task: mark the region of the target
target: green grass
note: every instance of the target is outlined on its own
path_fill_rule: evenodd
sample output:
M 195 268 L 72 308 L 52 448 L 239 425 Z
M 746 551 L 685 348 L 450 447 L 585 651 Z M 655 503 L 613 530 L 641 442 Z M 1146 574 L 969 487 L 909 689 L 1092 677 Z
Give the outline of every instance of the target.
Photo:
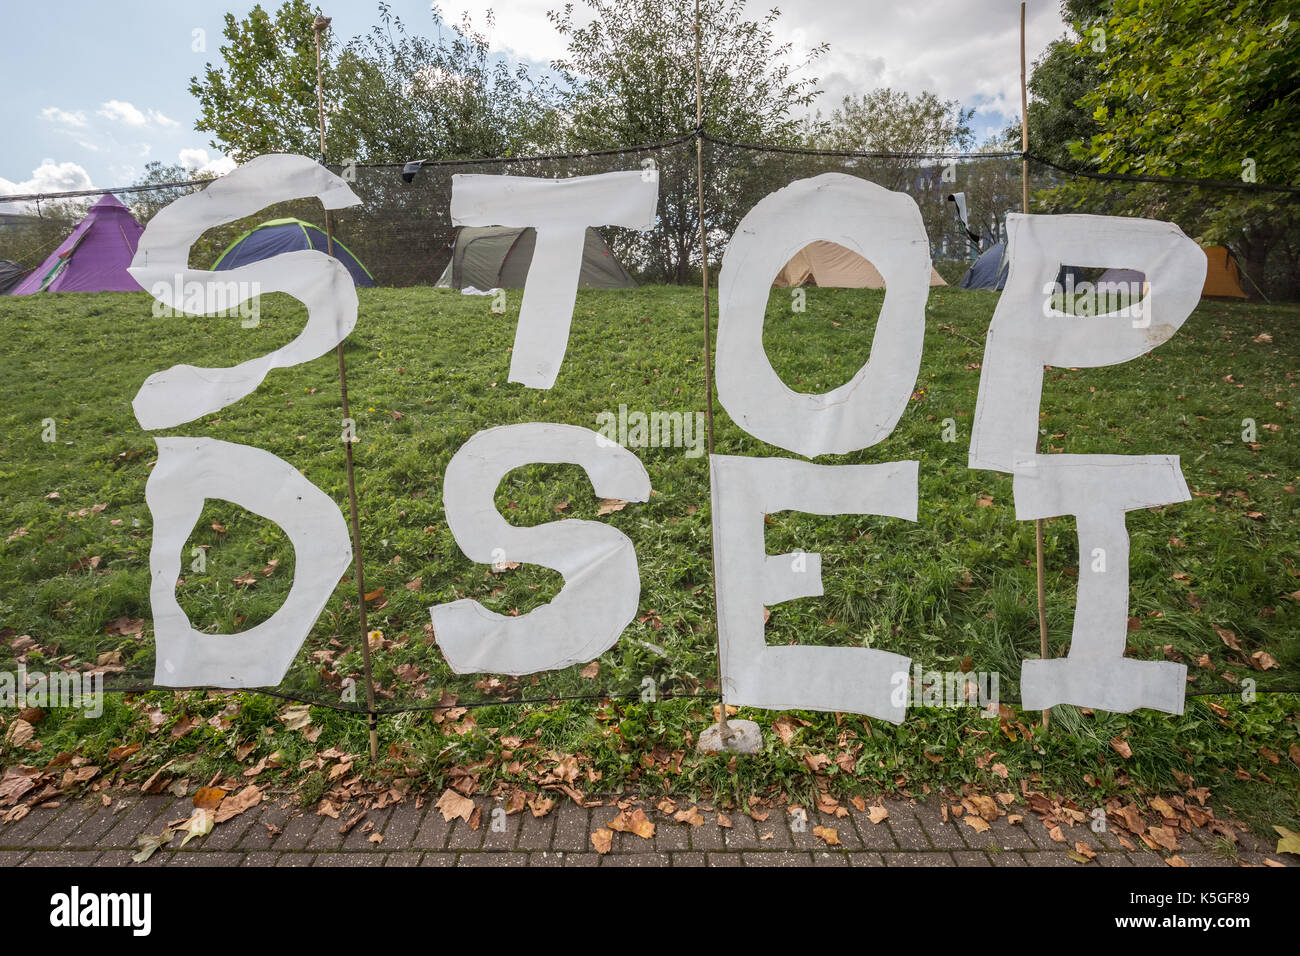
M 579 292 L 568 352 L 554 389 L 535 391 L 506 382 L 519 296 L 504 316 L 490 314 L 490 300 L 430 288 L 361 290 L 360 322 L 346 345 L 368 591 L 384 587 L 368 617 L 385 638 L 374 654 L 381 710 L 435 704 L 444 689 L 477 704 L 477 729 L 450 734 L 427 713 L 385 717 L 383 739 L 405 744 L 413 770 L 436 784 L 453 765 L 482 765 L 483 784 L 515 777 L 498 758 L 501 735 L 521 736 L 543 764 L 549 751 L 579 754 L 600 779 L 588 787 L 724 791 L 738 798 L 776 788 L 807 796 L 818 783 L 800 759 L 807 753 L 852 753 L 853 773 L 832 766 L 832 788 L 845 792 L 996 781 L 976 760 L 992 749 L 1012 773 L 1076 794 L 1173 787 L 1175 770 L 1231 794 L 1240 813 L 1297 827 L 1300 775 L 1286 754 L 1299 737 L 1295 696 L 1261 696 L 1249 704 L 1235 696 L 1241 681 L 1294 691 L 1300 651 L 1296 518 L 1300 447 L 1293 439 L 1300 308 L 1204 303 L 1169 344 L 1122 367 L 1048 371 L 1043 391 L 1043 452 L 1180 455 L 1193 501 L 1128 516 L 1132 540 L 1130 657 L 1187 661 L 1190 695 L 1221 692 L 1222 717 L 1191 695 L 1185 716 L 1088 714 L 1058 707 L 1052 729 L 1027 742 L 1016 729 L 963 710 L 915 709 L 900 728 L 856 717 L 811 714 L 789 747 L 770 736 L 765 757 L 736 766 L 691 754 L 687 736 L 704 728 L 715 683 L 707 461 L 677 449 L 637 448 L 656 492 L 649 501 L 600 518 L 590 484 L 577 466 L 530 466 L 510 473 L 496 492 L 499 510 L 516 525 L 573 517 L 605 521 L 633 539 L 640 566 L 642 612 L 588 680 L 577 667 L 521 679 L 451 675 L 426 630 L 429 605 L 470 596 L 496 611 L 525 613 L 551 599 L 562 583 L 555 572 L 527 566 L 497 576 L 463 558 L 444 522 L 440 481 L 450 455 L 478 429 L 533 420 L 595 426 L 600 411 L 692 411 L 704 408 L 699 290 L 649 286 L 633 292 Z M 0 566 L 0 668 L 16 634 L 36 639 L 28 669 L 84 666 L 115 652 L 126 668 L 117 686 L 148 683 L 154 665 L 148 600 L 150 517 L 143 498 L 155 444 L 134 420 L 129 403 L 147 375 L 176 363 L 229 366 L 287 343 L 303 325 L 302 309 L 281 295 L 264 299 L 260 327 L 245 330 L 237 319 L 154 318 L 145 294 L 64 295 L 1 299 L 0 502 L 4 519 Z M 772 607 L 767 641 L 877 647 L 910 655 L 924 669 L 999 671 L 1003 701 L 1017 698 L 1020 659 L 1038 656 L 1032 523 L 1015 521 L 1009 478 L 965 467 L 983 346 L 997 294 L 932 289 L 918 389 L 892 436 L 873 448 L 824 463 L 920 459 L 920 521 L 781 513 L 767 525 L 768 552 L 821 552 L 826 595 Z M 292 581 L 293 549 L 276 527 L 226 502 L 209 502 L 185 548 L 179 599 L 196 627 L 218 633 L 252 626 L 274 614 Z M 346 508 L 334 354 L 270 375 L 255 394 L 216 414 L 161 434 L 209 436 L 277 453 Z M 229 767 L 237 741 L 257 738 L 263 755 L 296 735 L 258 735 L 281 704 L 249 694 L 232 728 L 203 727 L 174 741 L 132 719 L 144 705 L 211 718 L 226 698 L 156 692 L 114 704 L 99 722 L 53 712 L 38 728 L 46 752 L 103 753 L 133 736 L 146 744 L 135 764 L 144 773 L 183 751 L 198 772 Z M 819 392 L 846 380 L 867 356 L 880 292 L 808 289 L 806 313 L 791 311 L 789 290 L 773 291 L 763 337 L 775 368 L 793 389 Z M 362 675 L 356 590 L 347 582 L 337 588 L 280 689 L 343 707 L 343 679 Z M 1048 617 L 1053 655 L 1067 652 L 1079 560 L 1072 519 L 1046 523 Z M 317 709 L 322 744 L 365 750 L 365 720 Z M 648 705 L 620 699 L 504 708 L 497 699 L 637 695 L 646 676 L 675 700 Z M 718 408 L 716 451 L 731 454 L 785 454 L 746 435 Z M 653 759 L 654 747 L 688 751 L 678 774 Z M 104 632 L 121 617 L 145 621 L 138 636 Z M 1134 755 L 1122 761 L 1108 741 L 1124 733 Z M 1278 666 L 1259 672 L 1248 660 L 1265 650 Z M 1257 421 L 1256 442 L 1242 442 L 1242 419 Z M 1228 648 L 1214 627 L 1232 630 L 1242 650 Z M 43 420 L 55 420 L 57 440 L 42 441 Z M 957 441 L 943 441 L 945 419 L 955 420 Z

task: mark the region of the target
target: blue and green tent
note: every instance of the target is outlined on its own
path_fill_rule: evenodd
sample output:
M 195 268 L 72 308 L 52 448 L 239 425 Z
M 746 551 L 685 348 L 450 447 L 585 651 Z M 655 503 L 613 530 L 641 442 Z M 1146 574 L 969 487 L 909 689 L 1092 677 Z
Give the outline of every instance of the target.
M 225 271 L 286 252 L 310 249 L 328 253 L 329 241 L 325 232 L 313 224 L 298 219 L 288 218 L 267 221 L 244 233 L 222 252 L 213 265 L 213 271 Z M 373 275 L 337 237 L 333 241 L 333 254 L 348 270 L 357 286 L 371 287 L 376 285 Z

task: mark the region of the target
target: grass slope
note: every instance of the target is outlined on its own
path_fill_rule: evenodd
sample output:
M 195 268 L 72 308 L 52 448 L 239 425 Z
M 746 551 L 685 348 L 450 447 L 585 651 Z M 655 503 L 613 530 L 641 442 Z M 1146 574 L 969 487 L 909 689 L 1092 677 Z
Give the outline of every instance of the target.
M 360 322 L 346 344 L 367 582 L 375 650 L 375 673 L 383 708 L 433 705 L 448 690 L 461 701 L 638 694 L 649 676 L 661 694 L 705 697 L 653 705 L 572 703 L 479 710 L 476 724 L 533 739 L 556 752 L 581 753 L 604 785 L 748 792 L 814 787 L 801 753 L 850 751 L 852 771 L 830 767 L 835 787 L 850 790 L 981 780 L 991 748 L 1012 771 L 1072 791 L 1173 785 L 1173 771 L 1205 771 L 1245 811 L 1296 824 L 1298 772 L 1284 756 L 1298 738 L 1295 697 L 1273 696 L 1189 702 L 1186 715 L 1111 715 L 1060 708 L 1051 732 L 1026 741 L 1016 720 L 984 721 L 971 710 L 916 709 L 900 728 L 851 717 L 810 714 L 790 745 L 770 741 L 768 758 L 737 768 L 692 754 L 674 770 L 638 757 L 655 746 L 677 748 L 705 723 L 715 680 L 707 461 L 676 448 L 636 448 L 656 489 L 650 501 L 597 518 L 598 500 L 577 466 L 529 466 L 509 474 L 496 493 L 502 515 L 520 526 L 573 517 L 609 522 L 633 539 L 640 564 L 642 612 L 589 678 L 577 667 L 521 679 L 450 675 L 427 629 L 429 605 L 469 596 L 500 612 L 525 614 L 557 593 L 559 574 L 529 565 L 498 575 L 465 560 L 445 526 L 440 480 L 451 454 L 478 429 L 532 420 L 596 427 L 599 412 L 702 410 L 703 374 L 698 290 L 649 286 L 632 293 L 580 291 L 566 360 L 553 390 L 537 391 L 506 383 L 519 297 L 512 293 L 506 316 L 491 314 L 491 300 L 430 288 L 361 290 Z M 1204 303 L 1169 344 L 1122 367 L 1047 371 L 1041 440 L 1044 453 L 1180 454 L 1193 501 L 1128 516 L 1132 542 L 1129 656 L 1188 662 L 1190 694 L 1298 686 L 1297 515 L 1296 308 Z M 143 496 L 155 445 L 133 418 L 129 402 L 147 375 L 176 363 L 229 366 L 287 343 L 303 325 L 302 308 L 282 296 L 265 297 L 259 326 L 244 329 L 237 318 L 154 318 L 145 294 L 66 294 L 0 300 L 5 374 L 0 405 L 0 531 L 0 667 L 15 635 L 30 635 L 29 670 L 121 660 L 120 684 L 148 682 L 154 665 L 148 603 L 150 518 Z M 823 463 L 920 460 L 920 521 L 866 516 L 772 515 L 767 528 L 768 553 L 821 552 L 826 595 L 772 607 L 767 642 L 870 646 L 907 654 L 924 669 L 998 671 L 1004 702 L 1017 698 L 1020 659 L 1037 656 L 1032 523 L 1015 521 L 1009 478 L 965 467 L 983 345 L 997 294 L 935 288 L 929 299 L 925 348 L 915 393 L 893 435 L 875 447 Z M 294 551 L 276 527 L 226 502 L 209 501 L 185 548 L 179 596 L 195 627 L 218 633 L 251 627 L 276 612 L 292 580 Z M 283 457 L 342 505 L 346 500 L 334 355 L 270 375 L 252 397 L 166 434 L 204 436 L 261 447 Z M 806 312 L 794 312 L 790 290 L 773 290 L 763 337 L 775 369 L 794 390 L 820 392 L 845 381 L 867 357 L 881 292 L 808 289 Z M 362 673 L 356 596 L 350 580 L 338 586 L 281 688 L 309 699 L 347 706 L 346 679 Z M 181 750 L 201 769 L 234 759 L 230 727 L 168 743 L 138 727 L 119 701 L 99 723 L 53 714 L 40 730 L 52 748 L 108 748 L 133 736 L 148 741 L 140 765 Z M 389 717 L 384 734 L 424 754 L 424 773 L 437 780 L 454 762 L 483 761 L 501 748 L 490 732 L 448 733 L 432 716 Z M 1072 519 L 1047 522 L 1048 616 L 1054 656 L 1067 652 L 1079 560 Z M 742 432 L 719 407 L 715 450 L 725 454 L 783 455 Z M 346 715 L 319 715 L 330 737 L 363 749 L 364 723 Z M 170 718 L 219 706 L 203 694 L 154 694 Z M 275 711 L 266 699 L 249 698 L 236 731 L 249 735 Z M 1134 757 L 1119 759 L 1108 741 L 1125 735 Z M 1250 656 L 1262 650 L 1278 663 L 1261 672 Z M 1255 441 L 1242 441 L 1245 418 L 1256 421 Z

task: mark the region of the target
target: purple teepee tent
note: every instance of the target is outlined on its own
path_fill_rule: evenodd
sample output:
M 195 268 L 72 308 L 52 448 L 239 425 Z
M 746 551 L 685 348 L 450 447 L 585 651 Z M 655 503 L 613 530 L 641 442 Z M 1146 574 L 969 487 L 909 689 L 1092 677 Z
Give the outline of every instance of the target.
M 23 295 L 45 291 L 140 291 L 140 286 L 127 272 L 143 229 L 124 205 L 111 194 L 105 193 L 90 209 L 87 215 L 49 258 L 12 291 L 10 295 Z

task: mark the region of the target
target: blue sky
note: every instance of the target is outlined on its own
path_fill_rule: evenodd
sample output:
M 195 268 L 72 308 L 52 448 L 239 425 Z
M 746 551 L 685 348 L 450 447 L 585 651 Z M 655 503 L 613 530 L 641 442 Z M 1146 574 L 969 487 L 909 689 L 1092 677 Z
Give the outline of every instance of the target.
M 243 17 L 254 4 L 240 0 L 173 2 L 161 0 L 58 0 L 56 18 L 49 3 L 7 5 L 3 70 L 7 135 L 0 139 L 0 194 L 125 185 L 134 180 L 150 160 L 223 170 L 228 164 L 193 127 L 198 107 L 188 91 L 188 79 L 218 57 L 224 13 Z M 893 0 L 789 0 L 783 4 L 779 39 L 793 41 L 797 50 L 829 39 L 832 53 L 817 68 L 824 91 L 822 110 L 828 110 L 845 94 L 888 84 L 917 92 L 927 88 L 976 108 L 976 129 L 981 138 L 1018 115 L 1018 4 L 1007 0 L 934 0 L 901 5 Z M 479 25 L 490 6 L 497 20 L 490 34 L 494 50 L 539 66 L 563 49 L 545 14 L 562 0 L 452 0 L 443 7 L 454 21 L 467 11 Z M 342 41 L 366 31 L 377 17 L 374 0 L 323 0 Z M 1029 7 L 1029 48 L 1031 58 L 1062 30 L 1055 0 L 1033 0 Z M 392 9 L 412 27 L 428 26 L 428 0 L 392 0 Z M 772 3 L 750 3 L 750 15 L 756 17 Z

